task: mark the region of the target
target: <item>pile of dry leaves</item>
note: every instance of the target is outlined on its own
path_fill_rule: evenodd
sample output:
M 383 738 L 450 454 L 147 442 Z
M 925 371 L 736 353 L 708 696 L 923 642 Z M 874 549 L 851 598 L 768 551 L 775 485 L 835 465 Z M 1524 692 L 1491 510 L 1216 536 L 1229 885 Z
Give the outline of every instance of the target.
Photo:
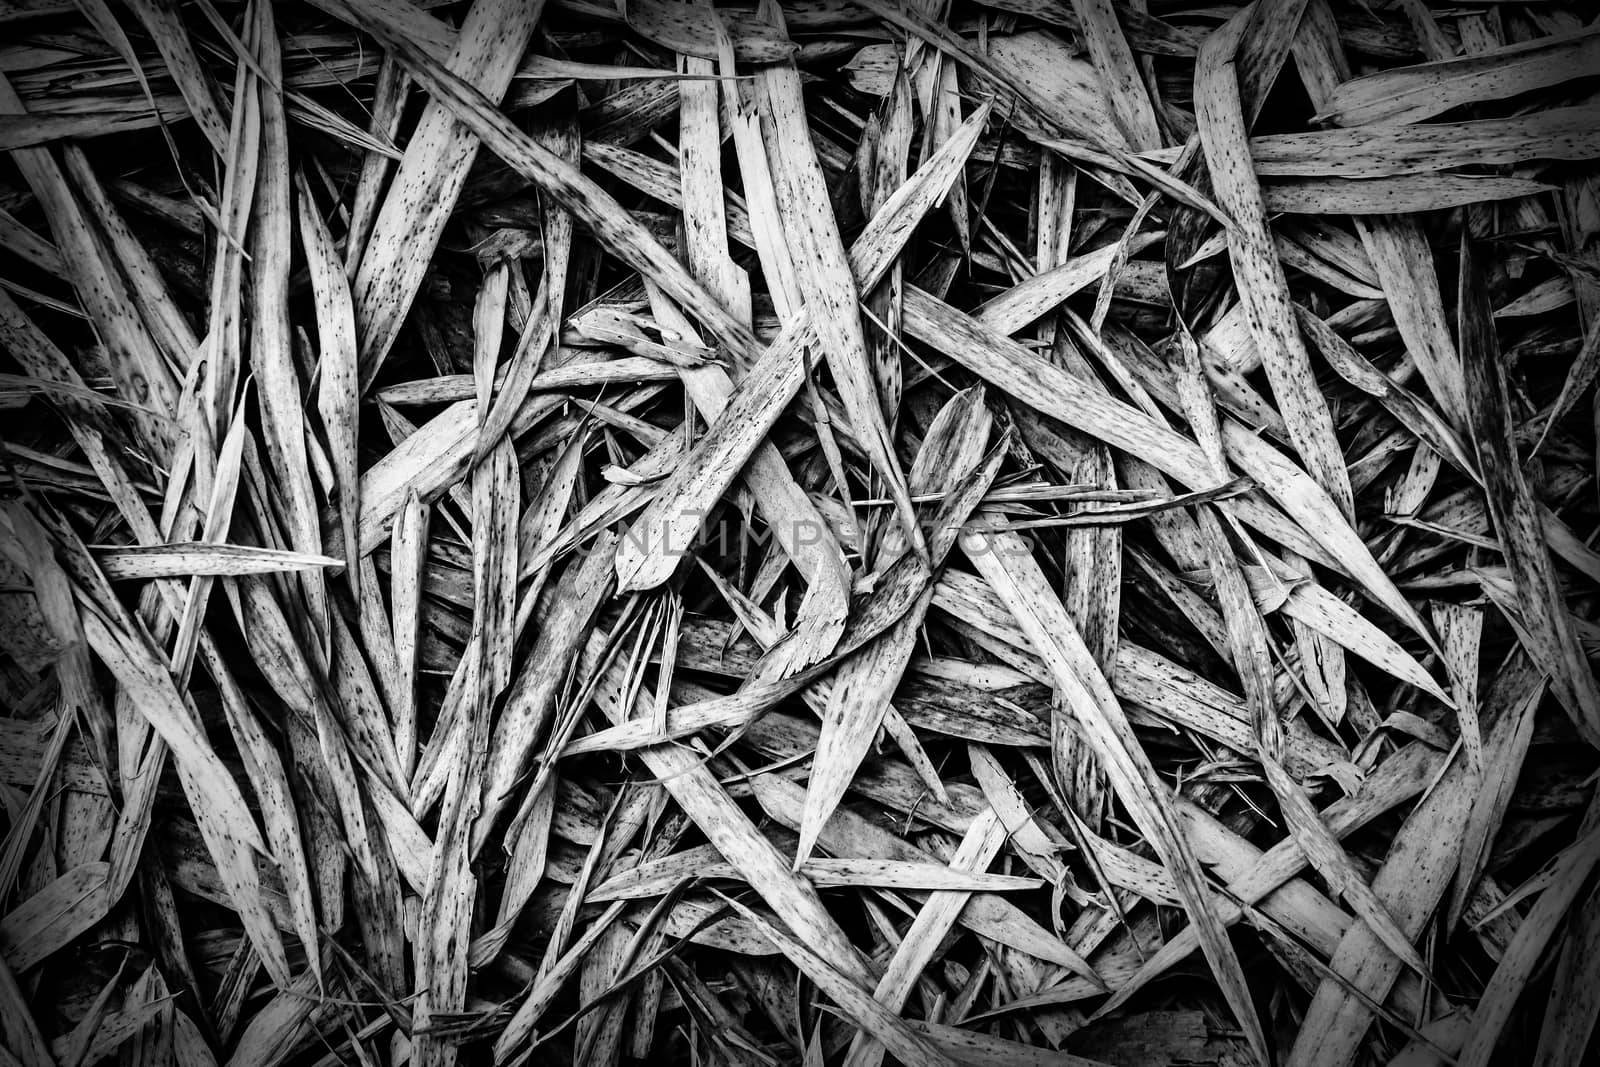
M 1390 0 L 819 0 L 749 7 L 674 0 L 3 0 L 0 4 L 0 648 L 0 1064 L 44 1065 L 877 1064 L 1569 1065 L 1584 1062 L 1600 1007 L 1600 718 L 1595 398 L 1600 336 L 1600 26 L 1587 3 Z

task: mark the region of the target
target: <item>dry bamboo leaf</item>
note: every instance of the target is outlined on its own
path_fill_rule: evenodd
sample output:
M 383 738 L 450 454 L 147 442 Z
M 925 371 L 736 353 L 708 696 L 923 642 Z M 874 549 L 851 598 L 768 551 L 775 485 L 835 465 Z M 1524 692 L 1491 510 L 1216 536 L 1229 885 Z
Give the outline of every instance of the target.
M 296 818 L 290 784 L 278 752 L 212 643 L 207 641 L 203 649 L 208 672 L 216 680 L 228 722 L 262 811 L 263 823 L 275 857 L 277 871 L 283 885 L 293 932 L 311 949 L 306 964 L 321 985 L 320 958 L 315 948 L 321 940 L 303 842 Z
M 367 387 L 388 355 L 419 287 L 428 258 L 415 254 L 418 247 L 431 249 L 438 243 L 477 150 L 479 137 L 461 123 L 446 100 L 432 100 L 411 138 L 374 222 L 350 286 L 361 345 L 359 363 L 361 384 Z M 444 69 L 494 100 L 505 92 L 543 10 L 543 3 L 512 3 L 501 0 L 482 0 L 472 5 L 458 35 L 443 61 Z M 388 4 L 347 7 L 338 2 L 328 5 L 334 13 L 371 30 L 373 17 L 393 18 L 405 15 L 405 6 Z
M 753 362 L 759 346 L 747 327 L 732 318 L 615 199 L 554 153 L 536 143 L 490 105 L 481 91 L 402 35 L 385 11 L 364 2 L 352 6 L 343 0 L 326 0 L 327 7 L 377 36 L 435 96 L 447 123 L 466 127 L 499 156 L 534 181 L 594 231 L 597 237 L 614 253 L 623 257 L 699 318 L 716 337 L 742 357 Z M 364 374 L 368 381 L 376 368 L 363 359 Z M 362 301 L 358 275 L 357 309 Z M 370 338 L 364 351 L 374 351 Z
M 191 785 L 206 798 L 206 806 L 232 825 L 229 838 L 244 848 L 259 849 L 263 847 L 236 785 L 200 728 L 198 717 L 176 688 L 159 652 L 153 649 L 143 628 L 117 630 L 94 609 L 83 614 L 84 630 L 92 646 L 123 685 L 141 695 L 138 706 L 177 756 L 180 766 L 188 765 Z
M 1213 183 L 1221 205 L 1235 221 L 1227 236 L 1238 293 L 1290 436 L 1311 474 L 1347 516 L 1353 514 L 1353 497 L 1329 409 L 1315 382 L 1287 294 L 1287 283 L 1275 251 L 1255 175 L 1256 165 L 1247 142 L 1234 58 L 1246 20 L 1241 16 L 1206 39 L 1196 66 L 1196 121 Z
M 906 77 L 898 76 L 878 113 L 870 115 L 857 154 L 857 165 L 862 176 L 862 206 L 867 215 L 875 215 L 908 176 L 913 123 L 911 87 Z M 879 328 L 867 331 L 866 337 L 881 404 L 892 428 L 895 424 L 905 388 L 900 348 L 901 293 L 904 280 L 903 265 L 896 264 L 883 281 L 866 294 L 867 311 Z
M 1092 967 L 1071 948 L 1005 899 L 982 893 L 968 901 L 959 918 L 962 925 L 987 938 L 1070 969 L 1104 988 Z M 865 853 L 908 862 L 934 862 L 930 855 L 844 808 L 836 809 L 819 838 L 820 846 L 839 855 Z M 766 813 L 791 828 L 798 828 L 805 795 L 798 787 L 770 773 L 753 779 L 754 792 Z M 963 812 L 962 830 L 970 823 L 970 812 Z
M 484 279 L 475 302 L 473 321 L 473 374 L 480 418 L 488 413 L 504 332 L 510 281 L 510 264 L 504 259 L 497 259 L 486 267 Z M 484 448 L 480 443 L 480 459 Z
M 1262 184 L 1262 200 L 1268 212 L 1313 215 L 1335 215 L 1400 216 L 1419 212 L 1534 196 L 1552 191 L 1552 187 L 1528 178 L 1466 175 L 1450 173 L 1433 173 L 1362 179 L 1320 178 L 1281 179 Z
M 1260 567 L 1245 567 L 1245 575 L 1258 607 L 1264 612 L 1280 612 L 1351 651 L 1371 663 L 1444 703 L 1451 704 L 1452 700 L 1422 665 L 1394 640 L 1321 585 L 1311 581 L 1298 580 L 1295 574 L 1275 575 Z
M 1591 827 L 1592 819 L 1583 820 L 1588 832 L 1559 856 L 1550 871 L 1550 883 L 1519 925 L 1517 933 L 1484 991 L 1463 1041 L 1460 1062 L 1471 1067 L 1484 1067 L 1493 1060 L 1500 1033 L 1531 977 L 1532 972 L 1555 929 L 1581 891 L 1596 862 L 1600 860 L 1600 840 Z
M 908 288 L 906 307 L 907 331 L 963 363 L 1001 389 L 1065 423 L 1143 459 L 1195 489 L 1207 488 L 1213 479 L 1197 445 L 1122 402 L 1092 392 L 1070 376 L 923 292 Z M 1298 469 L 1257 438 L 1230 421 L 1222 428 L 1230 456 L 1300 524 L 1306 534 L 1325 546 L 1330 556 L 1361 580 L 1368 593 L 1420 633 L 1424 625 L 1338 513 L 1336 505 Z M 1272 535 L 1282 528 L 1269 514 L 1240 507 L 1241 517 Z
M 900 1011 L 921 973 L 933 960 L 943 940 L 971 895 L 966 893 L 940 890 L 929 895 L 887 965 L 873 995 L 874 1000 L 890 1011 Z M 951 860 L 951 867 L 957 870 L 983 870 L 994 860 L 1007 836 L 1004 822 L 990 809 L 975 818 Z M 878 1067 L 887 1048 L 869 1032 L 864 1030 L 856 1035 L 845 1061 L 851 1067 Z
M 1482 743 L 1479 786 L 1461 837 L 1460 873 L 1450 901 L 1450 916 L 1461 916 L 1469 896 L 1489 862 L 1493 840 L 1501 827 L 1532 740 L 1535 709 L 1545 694 L 1546 684 L 1526 656 L 1518 654 L 1503 667 L 1485 698 L 1484 711 L 1499 712 Z
M 833 684 L 808 785 L 806 809 L 796 853 L 796 864 L 806 860 L 824 823 L 842 797 L 879 728 L 896 685 L 909 660 L 933 593 L 931 583 L 913 606 L 880 639 L 843 663 Z M 981 387 L 959 393 L 945 405 L 928 429 L 910 475 L 911 492 L 948 494 L 960 488 L 970 494 L 968 508 L 975 507 L 998 471 L 998 451 L 977 480 L 970 477 L 980 471 L 992 424 Z M 910 532 L 897 522 L 891 522 L 878 544 L 880 566 L 911 546 Z M 949 527 L 965 524 L 968 512 L 948 516 L 947 527 L 928 538 L 933 564 L 938 565 L 955 540 Z
M 1406 821 L 1373 884 L 1373 890 L 1405 932 L 1417 933 L 1440 899 L 1449 880 L 1460 845 L 1459 835 L 1468 807 L 1473 780 L 1458 757 Z M 1399 972 L 1400 963 L 1364 924 L 1357 924 L 1347 933 L 1329 964 L 1334 976 L 1322 980 L 1289 1057 L 1289 1063 L 1346 1064 L 1353 1058 L 1373 1016 L 1372 997 L 1381 1001 Z
M 38 1029 L 37 1023 L 24 998 L 22 989 L 10 967 L 0 960 L 0 1024 L 0 1033 L 4 1034 L 6 1046 L 14 1052 L 18 1061 L 26 1067 L 53 1067 L 54 1061 L 49 1047 Z
M 1450 680 L 1460 728 L 1460 734 L 1469 759 L 1476 769 L 1483 767 L 1483 739 L 1478 713 L 1478 681 L 1483 620 L 1483 613 L 1469 606 L 1441 603 L 1434 607 L 1433 614 Z
M 1059 883 L 1069 874 L 1056 854 L 1062 847 L 1050 839 L 1029 811 L 1025 800 L 991 753 L 979 745 L 969 745 L 969 756 L 974 774 L 991 806 L 1004 823 L 1012 846 L 1017 849 L 1023 862 L 1054 883 Z
M 909 1024 L 914 1030 L 924 1034 L 956 1061 L 968 1067 L 1104 1067 L 1103 1062 L 1065 1052 L 1056 1052 L 995 1037 L 981 1032 L 940 1023 L 913 1020 Z
M 1239 697 L 1205 681 L 1152 651 L 1122 640 L 1112 678 L 1114 691 L 1123 699 L 1186 728 L 1195 730 L 1234 749 L 1251 748 L 1250 715 Z M 1043 663 L 1032 658 L 1031 645 L 998 598 L 976 576 L 946 569 L 935 590 L 935 606 L 1030 655 L 1012 664 L 1044 683 L 1050 680 Z M 1295 774 L 1340 773 L 1340 765 L 1346 762 L 1341 748 L 1308 734 L 1290 733 L 1286 755 Z
M 1511 572 L 1529 639 L 1528 652 L 1551 676 L 1551 686 L 1581 734 L 1592 743 L 1600 743 L 1600 688 L 1577 642 L 1550 557 L 1516 449 L 1499 346 L 1473 249 L 1464 241 L 1459 301 L 1460 331 L 1469 406 L 1490 512 Z
M 87 218 L 56 162 L 40 148 L 12 151 L 12 157 L 47 211 L 56 245 L 67 262 L 87 311 L 108 350 L 113 376 L 129 401 L 151 409 L 152 415 L 136 422 L 144 444 L 159 456 L 167 456 L 175 445 L 172 427 L 162 416 L 169 418 L 176 412 L 177 384 L 136 311 L 121 275 L 112 272 L 102 258 Z M 23 109 L 9 82 L 0 76 L 0 112 L 23 113 Z
M 1379 219 L 1358 221 L 1358 228 L 1376 269 L 1400 333 L 1417 360 L 1421 372 L 1444 415 L 1458 428 L 1466 428 L 1468 411 L 1461 359 L 1450 336 L 1432 254 L 1414 219 Z
M 357 538 L 360 479 L 357 462 L 357 444 L 359 427 L 356 332 L 350 292 L 331 237 L 316 210 L 304 172 L 297 172 L 297 198 L 299 230 L 315 296 L 319 341 L 317 403 L 336 483 L 332 495 L 337 501 L 345 543 L 346 576 L 359 600 L 359 543 Z
M 1324 105 L 1324 118 L 1341 126 L 1419 122 L 1465 104 L 1502 99 L 1559 84 L 1580 76 L 1600 58 L 1600 37 L 1592 30 L 1536 38 L 1484 52 L 1391 69 L 1343 82 Z
M 114 902 L 107 891 L 109 868 L 107 863 L 96 862 L 79 866 L 64 873 L 9 912 L 0 922 L 0 950 L 12 969 L 25 972 L 32 969 L 105 917 Z
M 1592 978 L 1594 971 L 1596 950 L 1595 899 L 1592 893 L 1576 914 L 1573 928 L 1560 952 L 1555 979 L 1547 1004 L 1534 1061 L 1537 1067 L 1552 1067 L 1556 1064 L 1574 1062 L 1581 1057 L 1591 1035 L 1599 1007 Z
M 226 156 L 229 125 L 215 94 L 215 89 L 189 36 L 178 6 L 166 0 L 135 0 L 128 6 L 141 21 L 158 50 L 191 115 L 218 154 Z
M 688 545 L 710 503 L 720 496 L 788 402 L 797 394 L 803 378 L 802 350 L 810 340 L 812 327 L 808 317 L 795 318 L 733 392 L 719 420 L 664 483 L 634 525 L 642 534 L 626 539 L 617 563 L 622 589 L 649 588 L 666 579 L 676 562 L 676 555 Z M 989 115 L 985 107 L 972 116 L 962 131 L 894 193 L 851 248 L 851 269 L 859 287 L 875 286 L 926 213 L 937 203 L 961 169 Z
M 1509 118 L 1415 125 L 1378 126 L 1256 137 L 1249 142 L 1249 153 L 1259 177 L 1337 177 L 1365 179 L 1437 172 L 1460 166 L 1518 163 L 1536 159 L 1585 160 L 1600 154 L 1600 141 L 1594 132 L 1595 107 L 1582 105 Z
M 1074 721 L 1082 730 L 1117 792 L 1172 871 L 1184 903 L 1220 984 L 1259 1061 L 1268 1063 L 1270 1055 L 1237 958 L 1205 892 L 1202 874 L 1187 842 L 1175 824 L 1165 792 L 1108 685 L 1032 557 L 1029 545 L 1015 534 L 974 532 L 963 536 L 963 548 L 1004 602 L 1050 669 L 1052 680 L 1063 694 Z
M 708 838 L 791 930 L 798 928 L 805 943 L 819 951 L 838 972 L 864 990 L 870 984 L 870 972 L 852 944 L 827 913 L 809 882 L 792 872 L 787 861 L 736 806 L 696 753 L 668 745 L 645 749 L 641 755 L 661 783 Z M 621 697 L 621 687 L 609 680 L 595 695 L 614 722 L 633 716 Z
M 395 721 L 394 740 L 402 775 L 409 776 L 415 766 L 417 745 L 417 648 L 420 635 L 422 583 L 428 545 L 428 508 L 414 493 L 409 495 L 396 521 L 390 556 L 392 629 L 396 663 L 396 703 L 391 709 Z
M 1263 752 L 1260 759 L 1291 834 L 1312 867 L 1319 872 L 1388 950 L 1414 970 L 1427 977 L 1427 967 L 1413 945 L 1411 936 L 1402 930 L 1384 903 L 1380 901 L 1300 787 L 1282 768 L 1274 757 Z
M 93 612 L 85 615 L 85 629 L 96 652 L 130 693 L 137 694 L 138 707 L 174 754 L 186 792 L 199 799 L 192 804 L 220 873 L 267 967 L 284 981 L 289 976 L 280 939 L 263 903 L 254 854 L 264 848 L 236 784 L 200 728 L 197 716 L 174 686 L 172 678 L 148 644 L 148 637 L 138 633 L 116 633 Z
M 301 387 L 291 351 L 288 300 L 292 225 L 287 128 L 281 96 L 273 82 L 281 77 L 281 51 L 270 5 L 257 3 L 254 42 L 263 75 L 258 81 L 261 119 L 261 155 L 252 223 L 251 270 L 253 301 L 249 347 L 263 423 L 263 438 L 271 464 L 271 479 L 281 498 L 281 513 L 292 547 L 301 552 L 318 552 L 322 547 L 305 441 Z M 302 574 L 302 586 L 316 634 L 326 644 L 329 608 L 323 574 L 313 571 Z
M 561 322 L 573 231 L 573 217 L 557 205 L 545 205 L 542 217 L 546 273 L 533 306 L 523 327 L 493 404 L 484 416 L 480 431 L 477 457 L 479 461 L 510 426 L 529 389 L 533 387 L 550 346 L 555 340 L 553 327 Z M 551 147 L 569 161 L 576 150 L 576 133 L 557 120 L 548 135 Z M 480 406 L 490 403 L 485 389 L 480 384 L 478 392 Z
M 642 36 L 670 50 L 707 59 L 715 59 L 719 24 L 728 24 L 708 7 L 668 0 L 645 0 L 627 4 L 624 16 L 628 25 Z M 736 57 L 746 62 L 760 64 L 782 63 L 790 58 L 798 48 L 780 28 L 771 26 L 759 18 L 744 17 L 735 22 L 736 31 L 727 37 Z
M 1073 8 L 1116 124 L 1128 147 L 1135 152 L 1159 148 L 1163 142 L 1154 110 L 1134 58 L 1110 0 L 1073 0 Z
M 97 561 L 109 580 L 143 580 L 191 576 L 235 576 L 255 574 L 287 573 L 343 566 L 343 561 L 321 555 L 229 544 L 190 543 L 122 548 L 93 547 Z
M 1117 257 L 1118 248 L 1109 246 L 1083 255 L 1075 256 L 1049 270 L 1042 271 L 988 301 L 973 313 L 973 319 L 1006 335 L 1014 334 L 1061 305 L 1070 295 L 1103 278 Z M 1163 232 L 1140 234 L 1125 247 L 1129 253 L 1136 253 L 1161 240 Z
M 837 1003 L 864 1031 L 872 1034 L 903 1063 L 911 1067 L 954 1063 L 920 1035 L 910 1029 L 907 1023 L 873 996 L 869 995 L 836 970 L 834 964 L 788 932 L 781 930 L 738 901 L 728 899 L 729 905 L 760 928 L 788 958 Z
M 1400 757 L 1392 758 L 1366 780 L 1355 794 L 1323 811 L 1323 819 L 1334 834 L 1342 836 L 1354 831 L 1388 810 L 1417 796 L 1431 785 L 1442 767 L 1438 755 L 1415 743 Z M 1292 841 L 1286 841 L 1263 854 L 1248 873 L 1229 882 L 1228 892 L 1244 902 L 1259 901 L 1304 868 L 1306 857 Z M 1193 928 L 1183 930 L 1142 964 L 1137 973 L 1126 980 L 1099 1010 L 1101 1014 L 1111 1012 L 1150 980 L 1198 948 L 1198 938 Z M 1221 913 L 1223 921 L 1236 921 L 1243 913 L 1230 903 Z
M 536 643 L 516 677 L 511 679 L 505 702 L 491 737 L 483 785 L 482 808 L 473 829 L 473 852 L 481 850 L 496 820 L 510 802 L 512 790 L 526 772 L 526 760 L 541 737 L 553 713 L 555 701 L 570 663 L 582 648 L 602 602 L 610 591 L 607 556 L 616 539 L 608 534 L 588 550 L 586 557 L 570 563 L 552 597 L 556 610 L 544 619 Z
M 812 858 L 799 871 L 820 887 L 874 887 L 932 891 L 997 892 L 1038 888 L 1039 879 L 959 871 L 932 862 L 842 858 Z M 738 878 L 733 865 L 715 862 L 714 849 L 706 848 L 676 854 L 668 861 L 659 861 L 655 870 L 642 866 L 610 879 L 590 891 L 586 900 L 604 902 L 615 899 L 646 898 L 666 893 L 686 876 L 705 880 Z
M 784 550 L 807 579 L 808 590 L 797 611 L 788 656 L 774 661 L 775 669 L 783 671 L 806 666 L 830 652 L 843 626 L 849 585 L 842 550 L 774 447 L 762 444 L 752 457 L 746 481 Z M 729 307 L 745 318 L 751 314 L 749 278 L 729 256 L 721 167 L 717 86 L 686 82 L 680 86 L 680 154 L 686 250 L 691 270 Z M 700 367 L 679 372 L 687 392 L 707 419 L 721 415 L 734 385 L 726 373 L 717 367 Z M 694 332 L 671 305 L 648 288 L 659 323 L 691 338 Z M 712 72 L 709 62 L 686 58 L 689 71 Z M 817 530 L 816 538 L 797 538 L 799 529 Z

